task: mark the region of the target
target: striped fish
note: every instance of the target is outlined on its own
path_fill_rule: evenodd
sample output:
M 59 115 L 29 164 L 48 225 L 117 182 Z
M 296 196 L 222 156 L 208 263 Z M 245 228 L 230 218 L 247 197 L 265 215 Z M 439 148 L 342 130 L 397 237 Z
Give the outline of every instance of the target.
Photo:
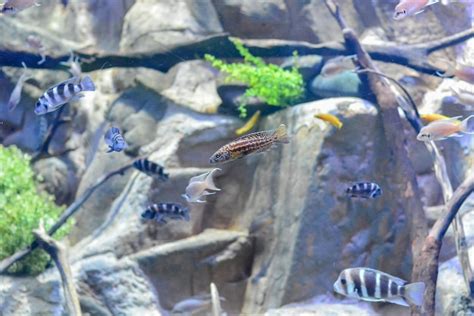
M 105 133 L 104 138 L 105 142 L 109 147 L 109 151 L 108 149 L 107 153 L 114 152 L 119 152 L 123 150 L 128 147 L 128 146 L 120 132 L 120 129 L 116 127 L 112 127 Z
M 372 198 L 373 199 L 381 195 L 382 195 L 383 192 L 381 188 L 378 184 L 370 182 L 361 182 L 356 184 L 355 184 L 350 187 L 346 189 L 346 193 L 347 193 L 349 197 L 365 198 L 366 199 Z
M 135 161 L 134 160 L 133 166 L 138 170 L 143 173 L 147 174 L 148 176 L 155 177 L 161 181 L 165 181 L 169 178 L 169 174 L 164 173 L 164 168 L 160 165 L 156 163 L 152 162 L 147 159 L 139 159 Z
M 210 163 L 222 163 L 242 158 L 250 154 L 265 152 L 271 148 L 276 144 L 281 143 L 289 143 L 289 139 L 285 125 L 282 124 L 275 130 L 257 132 L 245 135 L 222 147 L 210 157 Z
M 160 203 L 154 204 L 149 206 L 141 215 L 142 219 L 149 220 L 155 219 L 159 223 L 166 224 L 168 219 L 189 221 L 190 219 L 189 212 L 188 208 L 182 206 L 182 205 L 175 203 Z
M 38 115 L 42 115 L 56 110 L 65 104 L 80 99 L 84 95 L 80 92 L 89 91 L 95 91 L 95 86 L 92 80 L 89 76 L 85 76 L 81 81 L 80 84 L 75 84 L 69 79 L 57 85 L 50 88 L 40 97 L 35 106 L 35 113 Z
M 405 306 L 414 305 L 421 306 L 423 303 L 423 297 L 425 289 L 425 283 L 419 282 L 409 284 L 406 281 L 383 272 L 368 268 L 352 268 L 343 270 L 336 281 L 333 286 L 335 292 L 345 296 L 371 302 L 387 302 Z

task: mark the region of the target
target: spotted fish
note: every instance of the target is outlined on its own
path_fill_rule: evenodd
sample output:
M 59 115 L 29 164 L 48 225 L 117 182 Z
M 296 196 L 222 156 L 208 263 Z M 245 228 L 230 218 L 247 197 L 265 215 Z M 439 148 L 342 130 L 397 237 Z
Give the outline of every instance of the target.
M 368 268 L 352 268 L 343 270 L 336 281 L 333 286 L 334 291 L 345 296 L 371 302 L 387 302 L 405 306 L 415 305 L 420 306 L 423 304 L 423 297 L 425 289 L 425 283 L 419 282 L 409 284 L 406 281 L 383 272 Z
M 349 197 L 355 197 L 368 199 L 371 198 L 375 198 L 383 194 L 381 187 L 378 184 L 370 182 L 362 182 L 355 184 L 345 190 Z
M 108 149 L 107 153 L 114 152 L 120 152 L 126 148 L 128 147 L 128 146 L 120 132 L 120 129 L 116 127 L 111 127 L 106 133 L 104 137 L 105 142 L 109 147 L 109 151 Z
M 148 176 L 155 177 L 161 181 L 165 181 L 169 178 L 169 174 L 165 174 L 163 166 L 160 165 L 156 163 L 152 162 L 147 159 L 139 159 L 135 161 L 134 160 L 133 166 L 138 170 L 143 173 L 147 174 Z
M 277 144 L 282 143 L 290 143 L 285 124 L 282 124 L 275 130 L 257 132 L 245 135 L 223 146 L 210 157 L 210 163 L 222 163 L 239 159 L 251 154 L 265 152 Z
M 39 99 L 35 106 L 35 113 L 38 115 L 42 115 L 56 110 L 65 104 L 79 99 L 83 96 L 82 92 L 87 91 L 95 91 L 95 86 L 92 80 L 89 76 L 85 76 L 79 84 L 72 83 L 70 79 L 55 86 L 47 90 Z
M 149 206 L 141 215 L 142 218 L 146 220 L 150 220 L 154 219 L 158 222 L 162 224 L 166 224 L 168 219 L 189 221 L 190 219 L 189 212 L 188 208 L 182 206 L 182 205 L 175 203 L 160 203 L 154 204 Z

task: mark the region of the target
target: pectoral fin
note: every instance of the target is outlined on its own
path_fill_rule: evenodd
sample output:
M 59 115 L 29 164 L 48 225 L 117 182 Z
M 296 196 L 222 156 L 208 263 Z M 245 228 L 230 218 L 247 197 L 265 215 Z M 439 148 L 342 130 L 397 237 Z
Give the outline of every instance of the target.
M 388 302 L 399 305 L 404 306 L 410 307 L 409 306 L 409 304 L 401 297 L 392 297 L 392 298 L 385 300 Z

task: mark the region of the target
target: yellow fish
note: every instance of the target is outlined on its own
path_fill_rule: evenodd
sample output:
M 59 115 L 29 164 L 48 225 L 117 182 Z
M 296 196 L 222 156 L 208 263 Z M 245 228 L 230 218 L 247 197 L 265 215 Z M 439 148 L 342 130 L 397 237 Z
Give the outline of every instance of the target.
M 428 114 L 420 114 L 421 119 L 427 122 L 431 122 L 439 120 L 447 119 L 451 118 L 444 115 L 435 113 L 432 113 Z
M 253 114 L 253 115 L 242 127 L 236 130 L 236 135 L 240 136 L 247 133 L 255 127 L 259 120 L 261 113 L 261 111 L 258 111 Z
M 337 117 L 331 114 L 317 114 L 313 116 L 316 118 L 318 118 L 331 124 L 337 128 L 340 129 L 342 128 L 343 124 Z

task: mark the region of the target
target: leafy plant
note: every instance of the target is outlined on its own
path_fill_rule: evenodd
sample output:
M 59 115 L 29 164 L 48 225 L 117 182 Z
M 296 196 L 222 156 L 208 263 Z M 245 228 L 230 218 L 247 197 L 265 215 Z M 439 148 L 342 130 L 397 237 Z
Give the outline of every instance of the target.
M 267 64 L 261 58 L 253 56 L 240 40 L 236 39 L 231 39 L 236 48 L 244 59 L 244 63 L 227 63 L 209 54 L 205 54 L 205 59 L 213 65 L 217 69 L 228 74 L 227 81 L 241 81 L 249 86 L 239 107 L 242 118 L 247 115 L 245 106 L 248 102 L 248 98 L 253 97 L 257 97 L 270 105 L 279 106 L 286 106 L 298 100 L 302 95 L 304 91 L 304 81 L 296 66 L 294 66 L 289 70 L 285 70 L 278 66 L 273 64 Z M 297 57 L 296 51 L 292 54 Z
M 52 196 L 45 193 L 37 192 L 34 173 L 30 166 L 30 158 L 15 147 L 6 148 L 0 145 L 0 260 L 27 246 L 34 240 L 32 230 L 38 228 L 40 219 L 44 219 L 45 229 L 50 228 L 56 219 L 63 210 L 54 204 Z M 42 271 L 49 259 L 47 253 L 40 249 L 36 249 L 28 257 L 12 266 L 9 271 L 13 273 L 20 273 L 35 274 Z M 63 236 L 69 231 L 71 223 L 58 231 L 57 237 Z

